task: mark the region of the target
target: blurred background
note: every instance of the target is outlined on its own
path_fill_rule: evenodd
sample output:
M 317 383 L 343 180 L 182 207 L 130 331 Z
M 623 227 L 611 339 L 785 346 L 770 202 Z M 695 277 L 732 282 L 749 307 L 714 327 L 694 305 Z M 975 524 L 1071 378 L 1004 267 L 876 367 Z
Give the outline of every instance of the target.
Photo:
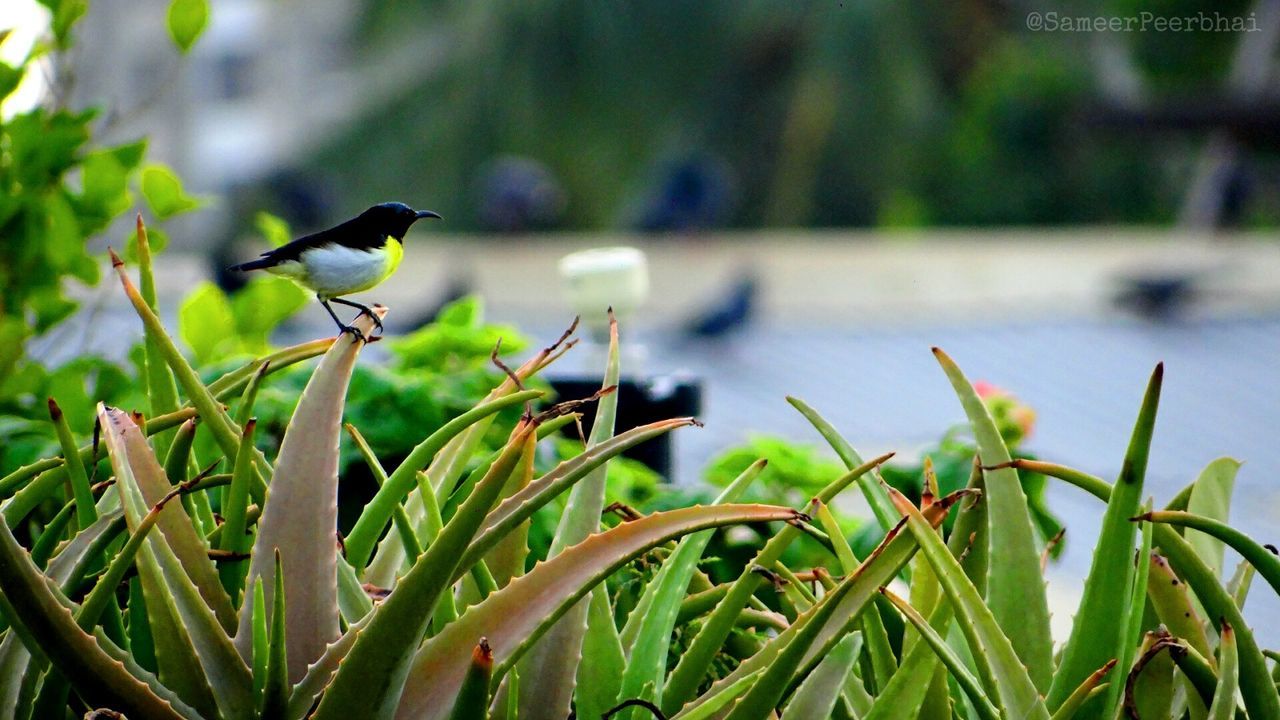
M 552 340 L 575 313 L 604 310 L 566 294 L 560 258 L 587 248 L 623 245 L 643 252 L 626 270 L 646 278 L 623 303 L 624 368 L 651 402 L 697 413 L 707 424 L 675 439 L 670 476 L 678 485 L 699 483 L 707 462 L 758 433 L 816 445 L 820 441 L 783 398 L 792 394 L 812 403 L 867 455 L 893 449 L 910 459 L 964 417 L 928 349 L 942 345 L 970 375 L 1007 389 L 1038 413 L 1026 450 L 1109 478 L 1117 474 L 1146 377 L 1157 361 L 1166 361 L 1165 393 L 1149 471 L 1149 488 L 1161 505 L 1219 455 L 1241 459 L 1233 521 L 1263 542 L 1277 542 L 1280 407 L 1280 91 L 1277 81 L 1280 3 L 1275 0 L 927 0 L 906 4 L 875 0 L 529 1 L 217 0 L 188 55 L 165 40 L 169 0 L 96 0 L 82 4 L 5 0 L 0 25 L 19 27 L 2 48 L 28 43 L 82 5 L 74 42 L 39 63 L 4 107 L 7 118 L 36 103 L 97 109 L 94 141 L 114 145 L 148 137 L 147 158 L 171 168 L 193 200 L 191 210 L 166 221 L 159 290 L 169 309 L 207 278 L 232 291 L 240 280 L 219 270 L 266 248 L 262 210 L 284 220 L 295 236 L 335 224 L 380 201 L 397 200 L 441 213 L 446 221 L 412 230 L 400 273 L 365 298 L 392 306 L 389 335 L 427 323 L 447 300 L 477 294 L 489 321 L 517 326 L 537 344 Z M 50 363 L 89 350 L 110 354 L 116 336 L 141 333 L 114 287 L 68 289 L 83 305 L 66 333 L 31 339 L 28 351 Z M 1091 551 L 1070 539 L 1094 537 L 1103 508 L 1074 489 L 1050 484 L 1047 503 L 1068 528 L 1063 559 L 1050 568 L 1057 624 L 1068 622 Z M 332 330 L 325 313 L 308 303 L 275 332 L 278 343 Z M 600 372 L 599 346 L 566 358 L 565 376 Z M 1280 605 L 1256 592 L 1251 617 L 1280 633 Z M 127 217 L 95 234 L 96 249 L 129 232 Z

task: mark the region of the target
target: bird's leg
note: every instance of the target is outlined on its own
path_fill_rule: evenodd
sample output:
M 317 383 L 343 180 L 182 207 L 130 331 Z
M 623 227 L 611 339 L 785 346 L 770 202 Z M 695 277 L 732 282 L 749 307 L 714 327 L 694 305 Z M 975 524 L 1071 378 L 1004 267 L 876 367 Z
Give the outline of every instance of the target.
M 361 330 L 353 325 L 347 325 L 343 324 L 329 304 L 328 300 L 317 294 L 317 298 L 336 323 L 341 333 L 351 332 L 359 341 L 366 342 L 368 341 Z
M 370 307 L 353 301 L 335 297 L 331 299 L 332 302 L 358 309 L 364 315 L 368 316 L 373 322 L 380 334 L 383 330 L 383 326 L 380 318 Z

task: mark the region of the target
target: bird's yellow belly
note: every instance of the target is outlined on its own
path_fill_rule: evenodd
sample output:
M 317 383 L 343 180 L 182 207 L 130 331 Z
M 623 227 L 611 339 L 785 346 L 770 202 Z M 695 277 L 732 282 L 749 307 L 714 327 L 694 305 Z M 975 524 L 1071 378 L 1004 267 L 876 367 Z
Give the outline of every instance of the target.
M 381 283 L 397 269 L 403 257 L 403 248 L 400 242 L 389 238 L 383 247 L 370 250 L 365 250 L 335 245 L 303 251 L 299 261 L 288 262 L 268 269 L 274 273 L 286 277 L 325 298 L 338 297 L 371 289 Z

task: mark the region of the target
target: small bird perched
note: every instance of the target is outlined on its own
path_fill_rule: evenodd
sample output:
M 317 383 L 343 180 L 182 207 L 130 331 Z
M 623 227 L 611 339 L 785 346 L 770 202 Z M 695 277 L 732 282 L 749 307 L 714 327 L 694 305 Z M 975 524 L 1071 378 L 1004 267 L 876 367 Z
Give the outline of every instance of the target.
M 343 332 L 350 332 L 360 340 L 366 339 L 358 328 L 342 323 L 330 305 L 329 301 L 355 308 L 372 318 L 378 329 L 382 329 L 380 320 L 369 307 L 340 297 L 374 288 L 395 272 L 403 257 L 403 239 L 410 226 L 420 219 L 442 217 L 433 211 L 416 211 L 403 203 L 389 202 L 375 205 L 354 218 L 336 226 L 298 239 L 261 255 L 259 259 L 232 266 L 228 270 L 245 271 L 261 269 L 288 278 L 314 294 Z

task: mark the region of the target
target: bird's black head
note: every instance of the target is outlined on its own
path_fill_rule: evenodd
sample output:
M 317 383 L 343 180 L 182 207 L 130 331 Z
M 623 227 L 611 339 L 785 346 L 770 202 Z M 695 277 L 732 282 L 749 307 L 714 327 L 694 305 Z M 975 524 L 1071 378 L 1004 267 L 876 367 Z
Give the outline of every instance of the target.
M 440 219 L 440 215 L 431 211 L 416 211 L 403 203 L 395 202 L 389 202 L 373 206 L 360 215 L 359 220 L 369 224 L 381 232 L 398 239 L 402 239 L 411 225 L 419 219 L 428 218 Z

